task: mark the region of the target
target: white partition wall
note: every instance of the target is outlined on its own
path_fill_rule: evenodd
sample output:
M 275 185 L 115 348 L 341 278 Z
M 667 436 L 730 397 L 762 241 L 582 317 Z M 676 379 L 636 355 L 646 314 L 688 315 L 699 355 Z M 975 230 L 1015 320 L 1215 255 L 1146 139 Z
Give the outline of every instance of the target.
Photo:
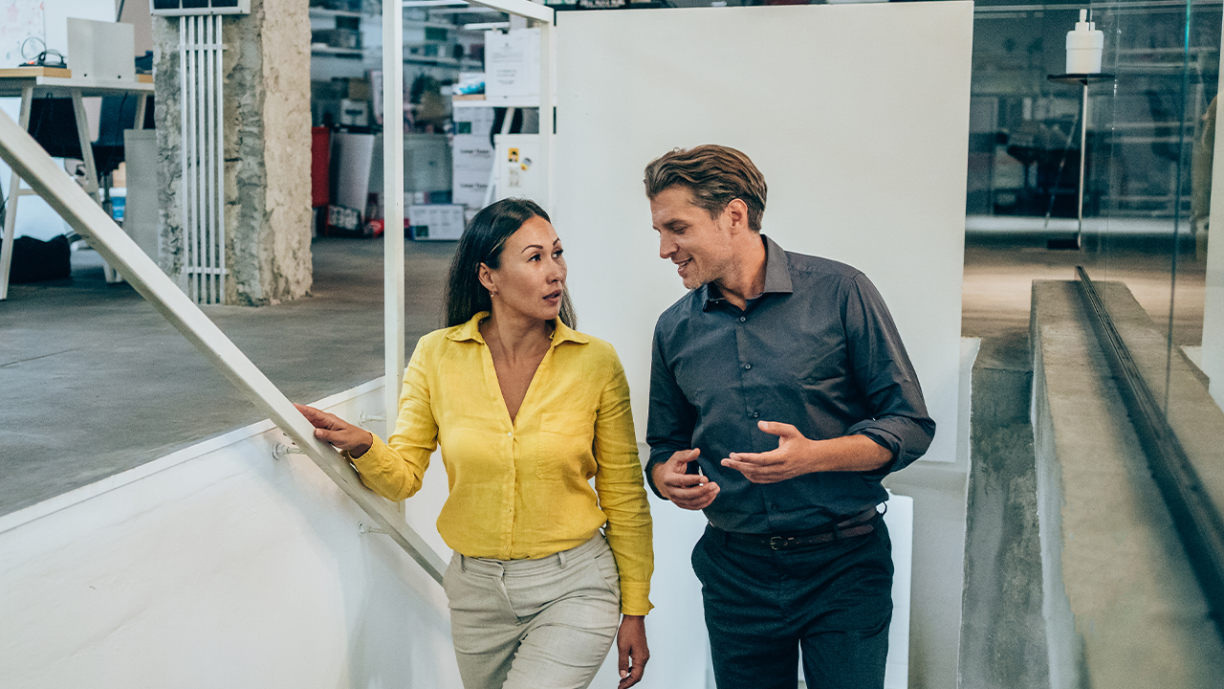
M 841 260 L 862 269 L 881 290 L 900 328 L 939 429 L 927 459 L 952 462 L 955 450 L 972 21 L 972 2 L 654 10 L 559 14 L 557 35 L 558 123 L 553 219 L 567 249 L 569 285 L 578 310 L 580 329 L 615 344 L 629 376 L 639 437 L 645 432 L 650 339 L 657 316 L 685 292 L 671 264 L 660 259 L 641 180 L 645 164 L 671 148 L 718 142 L 741 149 L 758 164 L 770 188 L 763 230 L 787 249 Z

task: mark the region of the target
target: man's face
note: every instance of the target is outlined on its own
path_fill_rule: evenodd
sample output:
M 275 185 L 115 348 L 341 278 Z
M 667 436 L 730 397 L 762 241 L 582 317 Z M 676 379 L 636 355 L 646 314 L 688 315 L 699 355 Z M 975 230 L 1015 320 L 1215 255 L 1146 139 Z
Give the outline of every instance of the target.
M 728 275 L 734 263 L 734 253 L 725 210 L 718 218 L 712 218 L 708 211 L 694 204 L 692 193 L 686 186 L 678 185 L 666 188 L 650 201 L 653 227 L 660 235 L 660 257 L 674 262 L 686 289 L 695 289 L 705 284 L 718 281 Z

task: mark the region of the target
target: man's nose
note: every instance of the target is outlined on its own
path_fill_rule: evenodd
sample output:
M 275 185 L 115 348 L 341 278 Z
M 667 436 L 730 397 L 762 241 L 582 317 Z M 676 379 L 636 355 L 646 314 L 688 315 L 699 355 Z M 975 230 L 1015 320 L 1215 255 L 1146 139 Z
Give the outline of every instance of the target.
M 664 236 L 660 235 L 659 257 L 664 259 L 668 259 L 675 253 L 676 249 L 675 243 Z

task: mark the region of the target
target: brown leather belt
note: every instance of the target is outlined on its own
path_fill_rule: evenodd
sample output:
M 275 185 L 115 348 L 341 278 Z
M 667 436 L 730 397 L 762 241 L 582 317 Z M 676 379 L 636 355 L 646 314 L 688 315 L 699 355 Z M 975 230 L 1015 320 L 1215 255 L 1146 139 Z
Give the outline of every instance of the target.
M 724 532 L 729 542 L 754 546 L 764 547 L 774 550 L 782 550 L 810 546 L 863 535 L 874 531 L 874 525 L 869 523 L 879 514 L 874 506 L 861 513 L 837 523 L 824 526 L 809 532 L 773 535 Z

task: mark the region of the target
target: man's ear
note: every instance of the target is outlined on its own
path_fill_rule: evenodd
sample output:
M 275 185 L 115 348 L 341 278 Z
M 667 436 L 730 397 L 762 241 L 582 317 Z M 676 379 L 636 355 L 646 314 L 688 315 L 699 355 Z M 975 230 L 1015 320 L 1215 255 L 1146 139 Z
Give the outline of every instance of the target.
M 731 227 L 735 231 L 747 231 L 750 229 L 748 219 L 748 209 L 746 203 L 742 200 L 737 198 L 731 200 L 724 209 L 724 213 Z

